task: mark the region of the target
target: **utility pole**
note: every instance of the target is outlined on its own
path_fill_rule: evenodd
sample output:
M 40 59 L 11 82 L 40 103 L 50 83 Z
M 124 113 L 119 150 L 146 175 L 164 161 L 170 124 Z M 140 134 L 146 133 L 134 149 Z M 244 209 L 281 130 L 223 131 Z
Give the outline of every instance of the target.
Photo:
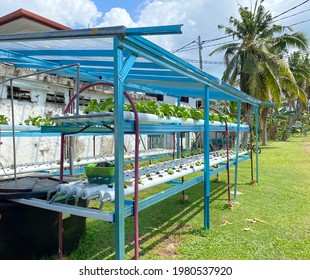
M 201 38 L 199 34 L 198 38 L 198 42 L 199 58 L 199 67 L 202 71 L 203 70 L 202 61 L 202 47 Z
M 202 71 L 203 70 L 202 59 L 202 44 L 200 34 L 198 37 L 198 43 L 199 59 L 199 67 Z M 195 134 L 197 142 L 197 147 L 203 147 L 203 140 L 204 136 L 203 133 L 199 133 L 199 132 Z M 204 98 L 201 98 L 201 106 L 204 106 Z

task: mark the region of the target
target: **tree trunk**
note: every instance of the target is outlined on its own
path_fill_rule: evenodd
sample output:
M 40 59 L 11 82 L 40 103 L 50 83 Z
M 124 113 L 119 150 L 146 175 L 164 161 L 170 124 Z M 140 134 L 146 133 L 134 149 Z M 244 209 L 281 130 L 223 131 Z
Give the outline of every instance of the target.
M 245 103 L 241 105 L 243 106 L 242 110 L 246 112 L 246 121 L 247 123 L 250 127 L 253 132 L 252 115 L 254 110 L 252 105 Z M 241 148 L 245 149 L 247 146 L 249 139 L 249 134 L 248 132 L 244 132 L 241 139 Z
M 265 146 L 267 145 L 267 120 L 268 112 L 268 108 L 262 108 L 261 113 L 261 117 L 260 121 L 261 125 L 261 135 L 262 145 Z

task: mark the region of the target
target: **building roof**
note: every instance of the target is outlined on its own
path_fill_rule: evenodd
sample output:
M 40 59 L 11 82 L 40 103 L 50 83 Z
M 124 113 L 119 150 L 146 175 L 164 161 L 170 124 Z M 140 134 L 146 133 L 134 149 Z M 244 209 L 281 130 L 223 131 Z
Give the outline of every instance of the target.
M 19 9 L 0 18 L 0 34 L 5 34 L 33 32 L 37 32 L 57 30 L 67 30 L 71 29 L 71 28 L 36 14 L 24 9 Z

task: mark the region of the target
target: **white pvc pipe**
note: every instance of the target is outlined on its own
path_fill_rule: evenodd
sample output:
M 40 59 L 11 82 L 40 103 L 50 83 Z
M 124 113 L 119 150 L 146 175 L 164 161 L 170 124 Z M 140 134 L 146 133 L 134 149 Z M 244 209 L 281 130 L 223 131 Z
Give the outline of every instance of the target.
M 141 183 L 139 183 L 139 191 L 145 190 L 152 187 L 172 181 L 204 169 L 204 164 L 197 165 L 197 163 L 203 161 L 203 155 L 196 155 L 190 157 L 178 159 L 156 165 L 145 167 L 139 170 L 141 174 L 139 179 Z M 115 199 L 115 187 L 110 187 L 106 184 L 89 186 L 85 180 L 80 180 L 78 181 L 57 185 L 56 189 L 59 194 L 73 195 L 73 197 L 85 199 L 93 199 L 101 201 L 109 201 L 113 202 Z M 226 161 L 227 159 L 225 151 L 223 153 L 220 151 L 214 151 L 210 157 L 210 167 Z M 125 184 L 129 183 L 130 186 L 124 187 L 124 195 L 127 196 L 134 193 L 134 187 L 130 185 L 134 179 L 134 173 L 131 171 L 125 173 Z M 230 151 L 229 155 L 232 160 L 237 155 Z M 173 174 L 169 174 L 168 169 L 173 170 Z M 245 150 L 238 155 L 241 155 L 247 153 Z
M 16 173 L 19 174 L 38 172 L 48 170 L 55 170 L 59 169 L 60 165 L 55 162 L 51 162 L 47 163 L 25 164 L 16 167 Z M 93 163 L 98 163 L 104 161 L 114 161 L 114 155 L 109 155 L 101 156 L 97 155 L 99 156 L 91 157 L 78 161 L 74 161 L 73 166 L 84 166 Z M 140 154 L 141 157 L 145 157 L 154 155 L 172 153 L 172 150 L 160 149 L 150 149 L 152 150 L 141 151 Z M 5 168 L 4 171 L 0 168 L 0 176 L 10 175 L 14 175 L 14 169 L 9 168 Z M 125 159 L 129 159 L 134 157 L 134 152 L 130 152 L 125 154 Z M 71 165 L 65 161 L 64 167 L 67 168 Z
M 87 199 L 96 195 L 96 192 L 100 190 L 106 190 L 108 187 L 108 185 L 104 184 L 102 185 L 98 185 L 91 187 L 86 187 L 77 195 L 83 199 Z
M 15 131 L 21 131 L 25 132 L 30 131 L 41 131 L 41 128 L 36 126 L 30 125 L 15 125 L 14 127 Z M 0 127 L 1 131 L 10 132 L 13 130 L 13 126 L 11 125 L 0 125 Z
M 55 117 L 60 118 L 55 120 L 56 123 L 62 123 L 64 122 L 69 123 L 73 123 L 80 122 L 80 123 L 93 121 L 94 122 L 110 122 L 114 121 L 114 115 L 110 112 L 103 111 L 101 112 L 91 112 L 87 114 L 82 115 L 78 118 L 73 114 L 66 114 L 62 117 L 61 115 L 55 115 Z M 171 117 L 170 118 L 164 117 L 161 118 L 154 114 L 142 113 L 138 113 L 140 123 L 143 124 L 165 123 L 169 123 L 187 125 L 204 126 L 204 120 L 195 120 L 191 118 L 185 120 L 181 118 Z M 130 111 L 124 111 L 124 120 L 134 120 L 134 113 Z M 215 122 L 210 122 L 210 126 L 219 126 L 224 125 L 223 123 L 218 121 L 213 121 Z M 237 124 L 233 123 L 228 123 L 228 127 L 237 127 Z M 248 125 L 244 124 L 240 124 L 241 127 L 248 128 Z
M 140 179 L 142 182 L 142 184 L 139 184 L 139 191 L 145 190 L 161 184 L 163 184 L 188 175 L 204 169 L 204 165 L 202 164 L 197 167 L 193 161 L 192 163 L 194 167 L 190 167 L 190 163 L 184 163 L 185 167 L 178 167 L 173 170 L 175 172 L 172 174 L 168 174 L 168 172 L 162 170 L 159 174 L 155 174 L 150 177 L 145 176 L 141 176 Z M 100 190 L 96 192 L 96 200 L 105 201 L 109 201 L 113 202 L 115 199 L 115 189 L 114 187 L 104 191 L 105 190 Z M 227 157 L 218 157 L 210 161 L 210 166 L 219 164 L 226 161 Z M 124 196 L 130 195 L 134 193 L 134 187 L 128 187 L 124 189 Z M 233 154 L 229 157 L 232 159 L 237 155 Z M 171 167 L 175 161 L 171 161 L 172 165 L 168 165 Z M 181 164 L 174 164 L 174 166 L 178 166 Z M 243 152 L 238 155 L 240 155 L 247 153 Z

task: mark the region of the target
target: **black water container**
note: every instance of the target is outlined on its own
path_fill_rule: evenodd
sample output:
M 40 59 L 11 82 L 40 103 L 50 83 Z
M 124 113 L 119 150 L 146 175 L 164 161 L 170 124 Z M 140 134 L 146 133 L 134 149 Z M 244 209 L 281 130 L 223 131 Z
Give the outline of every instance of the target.
M 58 225 L 59 217 L 58 212 L 43 209 L 18 203 L 3 199 L 3 197 L 15 198 L 13 196 L 22 197 L 29 197 L 29 192 L 23 196 L 23 192 L 17 192 L 8 194 L 7 189 L 5 193 L 0 191 L 0 259 L 5 260 L 18 260 L 41 259 L 50 258 L 54 256 L 57 258 L 59 243 Z M 63 214 L 62 220 L 63 222 L 63 253 L 65 255 L 76 249 L 82 236 L 84 235 L 86 226 L 86 218 L 67 214 Z M 30 197 L 38 198 L 42 196 L 46 198 L 46 192 L 32 191 Z M 85 201 L 80 201 L 79 206 L 85 206 Z M 74 203 L 70 201 L 67 203 Z
M 0 259 L 4 259 L 8 260 L 17 259 L 23 260 L 28 259 L 38 259 L 47 258 L 58 254 L 58 213 L 53 211 L 42 209 L 13 202 L 3 201 L 0 200 Z M 63 250 L 65 255 L 77 248 L 81 237 L 85 234 L 86 218 L 70 215 L 63 214 Z

